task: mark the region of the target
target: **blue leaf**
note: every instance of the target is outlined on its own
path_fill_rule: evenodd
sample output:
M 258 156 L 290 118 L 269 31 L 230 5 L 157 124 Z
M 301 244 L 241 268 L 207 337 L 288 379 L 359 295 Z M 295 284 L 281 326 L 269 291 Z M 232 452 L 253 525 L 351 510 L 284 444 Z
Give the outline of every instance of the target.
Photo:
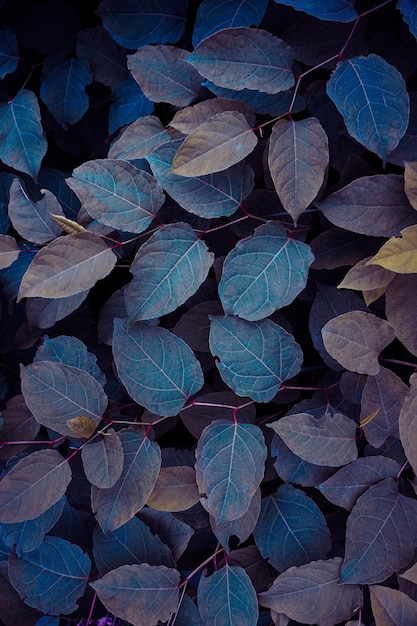
M 15 34 L 9 28 L 5 28 L 0 31 L 0 79 L 4 78 L 6 74 L 14 72 L 19 63 L 18 44 Z
M 130 49 L 136 49 L 150 43 L 155 43 L 177 42 L 184 32 L 185 28 L 188 0 L 127 0 L 121 5 L 119 0 L 101 0 L 97 14 L 101 17 L 104 26 L 114 40 L 123 46 Z
M 33 362 L 43 361 L 58 362 L 86 371 L 100 383 L 104 385 L 106 381 L 104 374 L 101 371 L 97 364 L 97 359 L 95 355 L 88 351 L 84 343 L 76 337 L 63 335 L 52 338 L 52 339 L 45 335 L 43 343 L 38 349 L 34 358 Z
M 57 122 L 67 131 L 68 124 L 74 124 L 82 118 L 88 109 L 89 101 L 85 88 L 93 79 L 87 59 L 69 59 L 61 58 L 49 58 L 44 61 L 42 78 L 40 90 L 40 96 Z
M 145 96 L 138 84 L 130 73 L 127 78 L 116 86 L 113 91 L 113 100 L 110 106 L 109 117 L 109 133 L 113 133 L 120 127 L 131 123 L 141 117 L 151 114 L 154 108 L 154 103 Z
M 51 328 L 58 321 L 66 317 L 79 308 L 88 295 L 89 289 L 64 298 L 51 298 L 33 297 L 28 299 L 26 303 L 26 313 L 27 319 L 31 325 L 44 329 Z
M 171 138 L 168 132 L 164 127 L 158 117 L 151 115 L 141 117 L 122 130 L 111 146 L 107 157 L 114 159 L 135 160 L 142 159 L 149 155 L 161 145 L 169 142 Z
M 228 88 L 220 87 L 209 81 L 205 81 L 201 84 L 207 88 L 218 97 L 235 99 L 248 105 L 256 114 L 266 114 L 274 117 L 283 115 L 288 112 L 293 99 L 293 90 L 282 91 L 276 94 L 270 94 L 248 89 L 236 90 Z M 306 100 L 302 97 L 297 95 L 292 109 L 292 113 L 300 112 L 306 108 Z
M 205 244 L 196 234 L 192 227 L 182 222 L 170 224 L 156 231 L 140 248 L 130 268 L 133 278 L 126 291 L 126 306 L 130 322 L 153 319 L 169 313 L 175 310 L 193 295 L 204 281 L 213 262 L 214 256 L 207 248 Z
M 408 25 L 412 34 L 417 38 L 417 6 L 414 0 L 398 0 L 397 4 L 397 8 L 401 11 L 404 20 Z
M 196 393 L 203 386 L 204 380 L 200 364 L 187 344 L 164 328 L 151 326 L 143 322 L 138 322 L 130 327 L 126 320 L 115 319 L 115 328 L 113 342 L 114 359 L 119 376 L 131 397 L 150 411 L 162 416 L 169 416 L 176 415 L 184 407 L 190 396 Z
M 38 251 L 38 249 L 30 249 L 27 245 L 20 243 L 19 247 L 22 251 L 16 260 L 8 267 L 0 271 L 0 284 L 3 292 L 7 297 L 9 299 L 16 298 L 17 296 L 21 281 L 23 276 L 26 272 L 31 262 Z
M 239 241 L 235 247 L 227 256 L 223 265 L 222 276 L 219 286 L 219 294 L 226 315 L 237 315 L 249 321 L 256 321 L 265 318 L 278 309 L 290 304 L 306 285 L 309 267 L 314 259 L 310 246 L 302 242 L 289 238 L 284 228 L 276 222 L 270 221 L 256 229 L 252 237 Z
M 88 61 L 95 81 L 100 82 L 109 87 L 113 88 L 121 82 L 126 79 L 129 74 L 126 65 L 125 51 L 113 40 L 104 28 L 99 26 L 88 28 L 80 31 L 77 36 L 77 56 L 85 59 Z
M 394 150 L 405 133 L 408 125 L 410 109 L 410 104 L 405 82 L 398 70 L 376 54 L 371 54 L 367 57 L 362 56 L 339 62 L 326 87 L 329 96 L 336 106 L 343 117 L 350 135 L 366 147 L 380 156 L 384 163 L 389 153 Z
M 315 0 L 275 0 L 276 3 L 290 6 L 297 10 L 305 12 L 322 20 L 325 20 L 341 22 L 348 22 L 352 21 L 358 17 L 358 13 L 353 7 L 355 0 L 320 0 L 320 3 Z
M 78 608 L 76 600 L 83 595 L 91 569 L 91 562 L 89 558 L 79 547 L 59 538 L 51 537 L 46 537 L 43 543 L 35 550 L 19 558 L 14 554 L 9 555 L 9 569 L 10 581 L 28 605 L 51 615 L 69 614 Z
M 223 0 L 219 2 L 218 0 L 203 0 L 199 7 L 194 28 L 192 41 L 194 48 L 204 39 L 209 36 L 222 29 L 244 26 L 248 27 L 253 26 L 259 26 L 267 8 L 268 0 Z
M 68 186 L 65 182 L 68 174 L 60 170 L 46 167 L 40 170 L 38 178 L 38 184 L 43 188 L 49 189 L 54 195 L 56 197 L 62 208 L 66 217 L 76 221 L 78 213 L 80 209 L 80 201 L 76 195 Z
M 154 175 L 165 191 L 185 210 L 204 218 L 208 219 L 232 215 L 239 207 L 241 202 L 252 190 L 254 185 L 252 168 L 244 162 L 239 163 L 221 172 L 191 178 L 169 173 L 173 162 L 182 140 L 176 140 L 162 146 L 147 157 Z
M 6 165 L 28 174 L 36 179 L 43 158 L 47 149 L 47 142 L 43 134 L 39 106 L 36 96 L 33 92 L 22 89 L 17 94 L 14 99 L 6 103 L 0 104 L 0 158 Z
M 153 533 L 158 535 L 163 542 L 168 545 L 175 560 L 178 560 L 185 550 L 194 532 L 191 527 L 178 519 L 170 512 L 157 511 L 148 507 L 146 507 L 137 513 L 137 517 L 146 523 L 150 528 Z
M 253 497 L 246 512 L 239 518 L 229 521 L 225 521 L 218 523 L 214 517 L 210 517 L 210 522 L 213 532 L 224 549 L 227 553 L 230 551 L 229 544 L 229 540 L 231 536 L 237 537 L 240 543 L 246 541 L 252 533 L 255 527 L 261 508 L 261 492 L 259 488 Z
M 221 358 L 217 365 L 223 379 L 236 394 L 244 397 L 248 396 L 257 402 L 269 402 L 277 393 L 283 381 L 296 375 L 300 370 L 303 358 L 301 349 L 292 336 L 282 328 L 269 320 L 250 322 L 234 317 L 211 317 L 211 325 L 209 341 L 212 354 Z
M 293 566 L 299 566 L 320 559 L 324 559 L 331 547 L 330 534 L 325 518 L 315 502 L 302 491 L 290 485 L 282 485 L 276 492 L 262 499 L 261 510 L 254 532 L 255 542 L 261 554 L 279 571 L 284 571 Z

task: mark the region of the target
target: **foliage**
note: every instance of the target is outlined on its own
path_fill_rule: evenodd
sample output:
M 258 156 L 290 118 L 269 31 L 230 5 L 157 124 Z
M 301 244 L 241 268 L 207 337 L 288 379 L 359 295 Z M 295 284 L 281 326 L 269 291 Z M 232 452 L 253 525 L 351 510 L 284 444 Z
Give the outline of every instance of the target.
M 0 61 L 0 303 L 1 309 L 0 358 L 0 617 L 2 625 L 87 624 L 259 626 L 288 624 L 408 626 L 417 622 L 416 561 L 417 383 L 417 99 L 416 95 L 417 13 L 414 0 L 198 0 L 107 0 L 85 5 L 67 0 L 17 3 L 1 2 Z

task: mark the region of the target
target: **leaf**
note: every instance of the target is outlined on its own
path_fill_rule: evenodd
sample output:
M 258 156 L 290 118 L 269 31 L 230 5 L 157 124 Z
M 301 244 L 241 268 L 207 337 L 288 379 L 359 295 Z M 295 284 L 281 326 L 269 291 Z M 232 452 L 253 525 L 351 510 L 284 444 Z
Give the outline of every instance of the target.
M 174 106 L 186 106 L 198 97 L 201 86 L 201 76 L 191 65 L 186 62 L 189 53 L 181 48 L 165 45 L 146 45 L 141 47 L 133 54 L 127 55 L 127 65 L 134 78 L 147 98 L 154 102 L 166 102 Z
M 410 378 L 410 388 L 409 392 L 406 396 L 399 415 L 399 431 L 400 437 L 407 459 L 415 472 L 417 468 L 417 444 L 415 434 L 417 416 L 416 412 L 417 398 L 417 376 L 414 372 Z
M 69 465 L 56 450 L 47 449 L 34 452 L 19 461 L 0 481 L 0 523 L 16 523 L 36 518 L 56 503 L 64 494 L 71 479 L 72 474 Z
M 128 522 L 108 534 L 104 534 L 100 527 L 96 526 L 93 533 L 93 546 L 94 558 L 101 576 L 123 565 L 131 565 L 145 563 L 152 565 L 164 565 L 168 567 L 173 566 L 173 559 L 168 546 L 163 543 L 157 535 L 153 534 L 147 525 L 136 517 L 132 517 Z
M 390 477 L 395 479 L 401 469 L 398 463 L 391 459 L 381 456 L 370 456 L 363 458 L 359 458 L 340 469 L 329 478 L 317 487 L 322 494 L 331 502 L 348 510 L 351 511 L 357 500 L 369 487 L 379 482 L 385 478 Z
M 414 3 L 410 0 L 398 0 L 397 4 L 397 8 L 401 11 L 404 20 L 408 25 L 413 35 L 417 38 L 417 24 L 416 20 L 417 18 Z
M 113 100 L 110 106 L 109 115 L 109 133 L 114 133 L 121 126 L 135 122 L 138 118 L 151 114 L 154 109 L 154 104 L 144 94 L 138 84 L 130 73 L 126 79 L 118 84 L 113 91 Z
M 71 433 L 77 437 L 81 437 L 88 438 L 93 434 L 96 429 L 96 424 L 92 418 L 85 416 L 78 416 L 68 419 L 66 423 Z
M 102 240 L 99 236 L 92 233 L 81 233 L 74 235 L 69 235 L 55 239 L 37 253 L 24 276 L 19 289 L 18 300 L 25 297 L 62 298 L 75 295 L 94 286 L 96 282 L 109 274 L 116 262 L 116 255 Z
M 235 420 L 240 423 L 253 423 L 256 415 L 256 411 L 253 403 L 248 402 L 229 391 L 220 391 L 212 393 L 199 395 L 196 399 L 193 405 L 186 407 L 180 414 L 181 419 L 188 431 L 197 439 L 199 439 L 205 427 L 210 425 L 214 421 L 220 419 L 232 421 Z M 240 407 L 235 416 L 232 412 L 236 407 Z
M 339 467 L 357 459 L 356 434 L 356 423 L 341 413 L 336 413 L 332 415 L 325 413 L 321 418 L 317 418 L 307 413 L 300 413 L 285 416 L 277 421 L 268 424 L 283 440 L 288 447 L 297 455 L 308 462 L 313 464 L 333 467 Z
M 381 267 L 376 267 L 373 265 L 368 265 L 368 261 L 372 259 L 372 257 L 366 257 L 358 262 L 348 271 L 343 280 L 339 283 L 338 288 L 361 290 L 366 291 L 381 288 L 385 288 L 394 277 L 394 273 Z
M 87 232 L 87 229 L 83 226 L 72 220 L 63 216 L 51 213 L 52 218 L 61 228 L 66 234 L 76 234 L 82 232 Z
M 339 556 L 325 561 L 314 561 L 299 567 L 293 567 L 278 576 L 269 590 L 258 595 L 260 604 L 284 614 L 300 623 L 309 624 L 320 624 L 320 626 L 331 626 L 351 617 L 353 613 L 362 603 L 362 594 L 358 585 L 349 584 L 339 585 L 339 579 L 340 567 L 342 560 Z
M 94 377 L 97 381 L 103 385 L 106 383 L 106 377 L 101 371 L 97 363 L 97 357 L 93 353 L 88 351 L 85 344 L 80 340 L 75 337 L 63 335 L 54 337 L 52 339 L 45 335 L 41 346 L 39 346 L 34 357 L 33 362 L 44 361 L 49 361 L 56 362 L 84 370 Z
M 194 131 L 198 126 L 214 115 L 226 111 L 236 111 L 242 113 L 246 118 L 250 126 L 254 125 L 256 121 L 256 117 L 248 105 L 238 100 L 227 98 L 212 98 L 184 108 L 176 112 L 169 125 L 184 134 L 187 135 Z M 226 8 L 231 6 L 230 1 L 228 4 Z M 220 6 L 216 3 L 216 7 Z
M 234 520 L 217 523 L 214 517 L 210 517 L 210 522 L 213 532 L 224 549 L 228 553 L 230 552 L 229 545 L 229 540 L 231 536 L 237 537 L 241 543 L 247 540 L 254 530 L 261 508 L 261 492 L 259 487 L 253 497 L 246 512 L 240 517 Z
M 197 595 L 199 611 L 204 624 L 212 624 L 216 626 L 231 626 L 235 621 L 244 626 L 256 626 L 258 618 L 258 606 L 255 590 L 248 575 L 242 567 L 225 565 L 225 567 L 215 572 L 210 576 L 201 577 L 197 591 Z
M 185 176 L 195 177 L 225 170 L 239 162 L 253 150 L 257 143 L 257 138 L 242 114 L 236 111 L 225 111 L 215 115 L 199 126 L 186 138 L 180 147 L 174 159 L 170 173 Z
M 209 219 L 224 216 L 229 216 L 236 212 L 245 197 L 252 191 L 254 184 L 254 175 L 250 166 L 243 161 L 234 165 L 223 171 L 190 178 L 170 173 L 173 161 L 181 144 L 181 139 L 164 145 L 154 151 L 147 159 L 155 177 L 166 192 L 185 210 L 201 217 Z
M 411 274 L 398 275 L 391 281 L 386 290 L 386 306 L 385 311 L 387 319 L 393 328 L 395 332 L 396 337 L 413 355 L 417 356 L 417 336 L 415 331 L 417 320 L 417 275 Z
M 275 432 L 271 444 L 271 455 L 276 458 L 274 468 L 281 479 L 288 483 L 298 484 L 305 487 L 315 486 L 319 484 L 327 478 L 334 472 L 334 468 L 312 464 L 305 461 L 291 451 L 290 449 Z
M 201 75 L 208 79 L 218 86 L 237 90 L 248 89 L 273 94 L 289 89 L 295 82 L 291 69 L 293 58 L 292 49 L 281 40 L 265 30 L 243 27 L 223 29 L 204 39 L 187 58 L 187 62 L 193 65 Z
M 405 571 L 400 574 L 400 578 L 404 578 L 404 579 L 416 584 L 417 578 L 417 564 L 415 564 L 409 568 Z
M 177 467 L 161 467 L 154 488 L 147 501 L 147 505 L 157 510 L 173 512 L 187 510 L 196 504 L 200 499 L 196 482 L 195 470 L 187 466 L 179 466 Z
M 390 237 L 399 235 L 401 230 L 416 223 L 416 212 L 412 209 L 404 192 L 404 184 L 403 177 L 393 174 L 365 176 L 355 180 L 316 204 L 328 220 L 337 226 L 354 232 L 368 235 Z
M 342 366 L 349 370 L 362 374 L 377 375 L 379 370 L 378 356 L 385 347 L 395 339 L 395 334 L 391 325 L 385 320 L 379 318 L 372 314 L 361 311 L 352 311 L 336 317 L 326 323 L 322 330 L 323 341 L 326 349 Z
M 255 2 L 252 0 L 229 0 L 221 2 L 214 0 L 204 0 L 201 4 L 197 13 L 196 21 L 194 26 L 192 42 L 195 48 L 203 39 L 225 28 L 237 27 L 259 25 L 265 13 L 268 4 L 267 0 L 263 0 Z
M 178 603 L 180 575 L 177 570 L 163 566 L 152 566 L 146 563 L 136 565 L 124 565 L 107 573 L 99 580 L 90 584 L 107 610 L 116 616 L 125 619 L 135 626 L 142 626 L 146 624 L 154 624 L 158 620 L 167 621 L 172 613 L 177 610 Z
M 33 440 L 38 434 L 40 427 L 38 423 L 32 415 L 26 405 L 23 396 L 20 394 L 10 398 L 2 412 L 2 422 L 0 432 L 0 438 L 3 443 L 11 442 L 13 445 L 5 445 L 0 448 L 0 460 L 6 460 L 18 454 L 27 447 L 28 444 L 16 444 L 15 442 L 21 440 Z
M 143 320 L 153 319 L 167 314 L 175 310 L 192 296 L 204 281 L 214 260 L 214 255 L 208 251 L 207 246 L 197 235 L 191 226 L 182 222 L 170 224 L 158 230 L 142 245 L 131 266 L 130 270 L 133 275 L 133 279 L 127 288 L 125 295 L 127 312 L 131 323 Z
M 131 429 L 124 429 L 118 433 L 123 449 L 123 468 L 120 476 L 113 486 L 108 488 L 99 488 L 93 485 L 91 492 L 91 507 L 105 535 L 118 528 L 130 520 L 145 504 L 154 487 L 160 469 L 161 461 L 160 447 L 142 434 Z
M 290 6 L 299 11 L 304 11 L 309 14 L 322 20 L 328 20 L 338 22 L 350 22 L 357 18 L 357 11 L 353 8 L 354 0 L 321 0 L 320 5 L 314 0 L 274 0 L 279 4 Z
M 386 478 L 376 485 L 369 488 L 357 501 L 347 521 L 346 538 L 346 550 L 341 572 L 340 583 L 347 583 L 372 584 L 382 582 L 393 573 L 406 566 L 410 560 L 410 556 L 417 544 L 417 532 L 415 526 L 415 517 L 417 513 L 417 503 L 413 500 L 400 494 L 396 482 L 391 478 Z
M 19 63 L 18 42 L 15 34 L 8 28 L 3 28 L 0 32 L 0 78 L 3 79 L 9 73 L 13 73 L 17 68 Z
M 401 237 L 394 237 L 388 240 L 380 249 L 377 254 L 372 257 L 367 263 L 369 265 L 378 265 L 390 271 L 403 274 L 417 273 L 417 225 L 413 225 L 401 230 Z
M 240 240 L 224 261 L 221 280 L 219 284 L 219 295 L 226 315 L 236 315 L 249 321 L 255 321 L 263 319 L 278 309 L 290 304 L 305 286 L 307 281 L 308 269 L 314 258 L 308 245 L 288 237 L 283 227 L 276 222 L 269 221 L 256 229 L 252 237 Z
M 39 612 L 25 604 L 16 591 L 5 576 L 1 575 L 0 578 L 0 605 L 2 613 L 2 619 L 5 625 L 6 626 L 14 626 L 15 624 L 19 624 L 19 626 L 34 626 L 38 620 L 39 616 Z
M 372 585 L 369 587 L 372 610 L 376 621 L 377 626 L 405 626 L 414 622 L 417 618 L 417 603 L 401 591 L 378 585 Z
M 28 605 L 51 615 L 69 614 L 78 608 L 77 600 L 83 595 L 91 569 L 91 562 L 89 558 L 78 546 L 56 537 L 46 537 L 43 543 L 35 550 L 19 558 L 12 552 L 9 557 L 9 573 L 12 584 Z M 54 592 L 59 588 L 59 593 Z
M 267 454 L 266 448 L 261 430 L 256 425 L 232 423 L 226 420 L 217 420 L 205 428 L 198 442 L 196 452 L 196 478 L 201 496 L 201 502 L 206 510 L 214 517 L 217 523 L 238 519 L 246 512 L 254 495 L 264 475 L 264 465 Z
M 323 184 L 329 158 L 327 137 L 319 121 L 312 117 L 304 120 L 296 121 L 279 120 L 274 126 L 269 140 L 268 163 L 274 186 L 285 210 L 293 217 L 295 226 L 299 217 L 315 198 Z
M 375 253 L 384 242 L 385 240 L 381 238 L 357 234 L 337 227 L 331 227 L 321 233 L 311 242 L 311 246 L 315 259 L 312 265 L 312 269 L 333 269 L 340 266 L 358 264 L 368 255 Z
M 223 309 L 219 301 L 213 300 L 214 301 L 203 302 L 195 305 L 185 313 L 181 317 L 172 330 L 174 334 L 184 340 L 190 346 L 192 350 L 204 352 L 209 352 L 209 347 L 208 343 L 210 324 L 209 315 L 222 315 Z
M 191 527 L 178 519 L 169 512 L 162 512 L 146 507 L 137 514 L 137 517 L 142 520 L 151 528 L 152 532 L 156 534 L 160 537 L 164 544 L 168 545 L 175 560 L 178 560 L 185 550 L 194 532 Z
M 123 469 L 123 449 L 117 432 L 113 429 L 108 429 L 101 440 L 92 443 L 82 448 L 81 453 L 84 471 L 89 482 L 99 488 L 111 488 L 119 478 Z
M 410 203 L 414 209 L 417 209 L 417 162 L 404 162 L 404 190 Z
M 67 184 L 77 195 L 85 206 L 91 216 L 100 222 L 112 227 L 136 233 L 141 233 L 149 226 L 164 202 L 165 198 L 161 188 L 154 178 L 149 174 L 122 160 L 112 159 L 98 159 L 84 163 L 73 171 L 73 176 L 66 180 Z
M 261 511 L 254 532 L 255 543 L 263 557 L 267 559 L 274 568 L 279 571 L 284 571 L 293 566 L 297 566 L 326 557 L 331 546 L 330 535 L 325 519 L 315 502 L 302 491 L 290 485 L 283 484 L 276 492 L 262 499 Z
M 277 393 L 283 381 L 295 376 L 300 370 L 303 356 L 300 346 L 296 343 L 292 335 L 270 320 L 261 320 L 257 322 L 250 322 L 234 317 L 211 317 L 211 326 L 209 339 L 210 349 L 213 355 L 218 356 L 220 360 L 216 364 L 223 379 L 230 388 L 238 395 L 250 398 L 257 402 L 269 402 Z
M 111 145 L 108 155 L 109 159 L 123 159 L 127 160 L 140 159 L 150 154 L 161 145 L 170 141 L 170 137 L 158 117 L 151 115 L 147 115 L 138 119 L 127 126 Z
M 88 110 L 89 100 L 85 89 L 93 80 L 88 61 L 82 58 L 48 57 L 44 62 L 40 92 L 40 96 L 57 122 L 67 131 L 68 126 L 79 121 Z
M 76 45 L 77 57 L 86 59 L 88 61 L 94 80 L 103 84 L 112 89 L 128 76 L 124 51 L 112 38 L 101 25 L 81 30 L 77 33 L 77 41 Z
M 80 307 L 87 297 L 89 290 L 86 290 L 74 295 L 63 298 L 55 298 L 47 299 L 39 297 L 29 298 L 26 303 L 26 313 L 28 321 L 30 325 L 45 329 L 50 328 L 58 321 L 64 318 Z
M 18 258 L 20 251 L 16 242 L 14 238 L 8 235 L 0 235 L 0 270 L 8 267 Z
M 8 166 L 28 174 L 35 179 L 38 175 L 42 160 L 46 153 L 47 143 L 43 133 L 38 102 L 34 93 L 28 90 L 22 89 L 17 94 L 10 102 L 0 104 L 0 159 Z
M 122 8 L 117 0 L 102 0 L 97 13 L 102 20 L 104 26 L 114 40 L 125 48 L 136 49 L 148 43 L 163 43 L 167 41 L 176 42 L 182 35 L 185 29 L 185 24 L 187 5 L 187 0 L 164 0 L 142 2 L 141 0 L 129 0 Z
M 58 432 L 63 435 L 72 436 L 72 431 L 66 421 L 81 416 L 89 417 L 97 426 L 107 406 L 108 399 L 101 384 L 90 374 L 84 370 L 58 362 L 46 361 L 39 361 L 25 366 L 21 364 L 21 387 L 25 402 L 36 420 L 41 424 Z

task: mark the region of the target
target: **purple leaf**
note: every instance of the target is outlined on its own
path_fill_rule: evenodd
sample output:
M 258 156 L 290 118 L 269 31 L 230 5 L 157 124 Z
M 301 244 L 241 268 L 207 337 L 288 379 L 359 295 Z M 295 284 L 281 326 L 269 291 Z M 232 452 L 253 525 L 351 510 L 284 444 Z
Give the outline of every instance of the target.
M 161 145 L 170 141 L 170 136 L 157 117 L 152 115 L 147 115 L 136 120 L 124 129 L 111 145 L 108 155 L 110 159 L 119 159 L 130 160 L 142 158 L 150 154 Z
M 376 620 L 376 624 L 389 624 L 403 626 L 414 623 L 417 618 L 417 603 L 404 593 L 398 590 L 378 585 L 372 585 L 369 587 L 370 591 L 371 603 L 373 614 Z
M 414 471 L 417 472 L 417 445 L 416 436 L 417 416 L 416 412 L 417 400 L 417 374 L 414 373 L 410 379 L 410 389 L 406 397 L 399 416 L 399 430 L 401 442 L 408 460 Z
M 119 478 L 123 469 L 123 448 L 118 435 L 114 429 L 108 429 L 102 439 L 83 447 L 81 453 L 85 474 L 91 484 L 99 488 L 111 488 Z

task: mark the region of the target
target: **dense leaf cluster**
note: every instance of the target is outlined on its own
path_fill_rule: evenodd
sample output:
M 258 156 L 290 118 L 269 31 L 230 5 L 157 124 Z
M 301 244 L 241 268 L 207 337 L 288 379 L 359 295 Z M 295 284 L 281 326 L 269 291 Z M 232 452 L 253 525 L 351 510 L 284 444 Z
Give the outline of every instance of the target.
M 289 624 L 407 626 L 417 623 L 417 373 L 417 71 L 417 11 L 414 0 L 210 0 L 103 0 L 92 8 L 64 0 L 37 2 L 0 2 L 0 301 L 2 321 L 0 336 L 0 621 L 6 626 L 125 623 L 137 626 L 264 626 Z

